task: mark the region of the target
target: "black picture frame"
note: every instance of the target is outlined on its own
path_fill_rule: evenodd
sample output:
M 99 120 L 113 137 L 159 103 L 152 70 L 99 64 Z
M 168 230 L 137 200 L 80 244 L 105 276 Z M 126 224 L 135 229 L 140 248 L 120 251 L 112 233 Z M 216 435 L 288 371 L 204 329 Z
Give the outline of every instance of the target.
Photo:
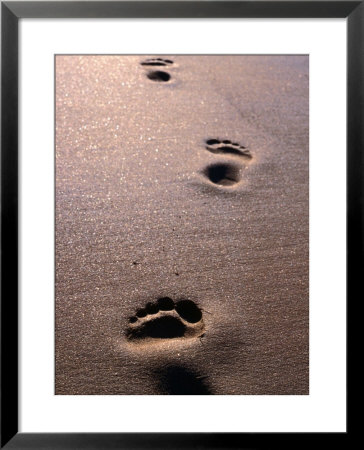
M 347 301 L 362 298 L 361 278 L 363 271 L 363 153 L 364 135 L 363 131 L 364 109 L 364 1 L 356 1 L 177 1 L 118 1 L 110 2 L 104 1 L 32 2 L 3 1 L 1 7 L 1 247 L 1 448 L 12 449 L 145 449 L 189 449 L 270 448 L 274 446 L 294 448 L 297 444 L 308 445 L 314 438 L 315 444 L 328 443 L 328 436 L 324 433 L 273 433 L 111 433 L 18 433 L 18 222 L 18 56 L 19 52 L 18 33 L 18 23 L 21 18 L 239 18 L 347 18 L 347 232 Z M 349 422 L 347 432 L 330 434 L 339 445 L 345 446 L 349 437 Z

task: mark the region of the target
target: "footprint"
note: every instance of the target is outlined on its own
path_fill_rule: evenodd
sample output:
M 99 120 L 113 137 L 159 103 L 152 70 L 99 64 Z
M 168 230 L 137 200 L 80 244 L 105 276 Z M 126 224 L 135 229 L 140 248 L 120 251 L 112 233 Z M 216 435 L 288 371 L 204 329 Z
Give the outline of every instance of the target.
M 209 139 L 205 141 L 206 145 L 206 149 L 211 152 L 217 154 L 226 154 L 235 155 L 250 159 L 252 158 L 250 151 L 243 146 L 238 143 L 232 142 L 229 140 L 225 140 L 221 141 L 217 139 Z
M 148 58 L 140 63 L 141 65 L 146 66 L 169 66 L 173 64 L 173 61 L 168 59 L 156 58 Z
M 199 337 L 204 333 L 205 327 L 202 318 L 202 311 L 192 300 L 180 300 L 175 303 L 170 297 L 164 297 L 159 299 L 154 303 L 147 303 L 145 307 L 136 311 L 136 315 L 129 318 L 129 327 L 126 332 L 126 336 L 129 340 L 142 342 L 146 340 L 156 340 Z
M 204 169 L 202 173 L 214 184 L 227 187 L 228 186 L 232 186 L 238 183 L 241 179 L 241 166 L 231 163 L 216 163 L 208 166 Z
M 171 75 L 169 73 L 162 71 L 150 71 L 147 73 L 147 77 L 151 80 L 157 82 L 167 82 L 171 79 Z

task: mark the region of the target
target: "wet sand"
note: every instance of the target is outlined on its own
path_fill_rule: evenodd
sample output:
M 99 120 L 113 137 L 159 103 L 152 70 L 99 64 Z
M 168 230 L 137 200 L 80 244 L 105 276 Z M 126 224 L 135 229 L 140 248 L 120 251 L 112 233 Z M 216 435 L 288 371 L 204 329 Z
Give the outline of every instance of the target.
M 156 56 L 168 61 L 146 61 L 157 55 L 139 56 L 56 56 L 56 394 L 309 394 L 308 329 L 308 156 L 308 56 Z

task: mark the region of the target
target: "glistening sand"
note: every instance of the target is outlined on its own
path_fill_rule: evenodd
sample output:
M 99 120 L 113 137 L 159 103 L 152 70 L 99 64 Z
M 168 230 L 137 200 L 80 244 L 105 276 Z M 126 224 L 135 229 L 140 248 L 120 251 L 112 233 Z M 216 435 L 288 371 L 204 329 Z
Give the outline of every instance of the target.
M 140 65 L 149 56 L 56 56 L 56 394 L 308 394 L 308 154 L 308 56 L 195 56 L 167 55 L 174 64 L 158 67 Z M 204 333 L 173 339 L 140 339 L 136 342 L 128 339 L 129 319 L 140 309 L 162 297 L 192 300 L 202 311 Z M 251 160 L 234 153 L 215 153 L 206 149 L 207 139 L 230 140 L 251 151 Z M 207 177 L 211 165 L 228 166 L 231 185 L 215 184 Z M 172 77 L 168 82 L 147 78 L 151 69 L 166 72 Z

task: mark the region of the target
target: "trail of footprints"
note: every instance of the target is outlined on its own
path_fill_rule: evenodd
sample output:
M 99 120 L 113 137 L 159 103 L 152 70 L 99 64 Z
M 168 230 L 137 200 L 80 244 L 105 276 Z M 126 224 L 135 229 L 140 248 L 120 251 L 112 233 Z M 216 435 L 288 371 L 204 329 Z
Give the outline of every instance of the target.
M 200 337 L 206 333 L 202 315 L 202 311 L 195 302 L 186 299 L 175 302 L 170 297 L 161 297 L 154 303 L 150 302 L 143 308 L 137 310 L 134 316 L 129 318 L 129 324 L 125 334 L 127 339 L 133 343 L 140 343 L 153 341 L 160 342 L 164 340 L 195 338 Z M 200 172 L 213 184 L 225 188 L 233 187 L 241 181 L 242 169 L 250 163 L 253 157 L 250 151 L 244 145 L 225 139 L 210 138 L 205 140 L 205 149 L 214 154 L 224 156 L 226 161 L 220 160 L 207 166 Z M 145 67 L 158 67 L 171 68 L 174 63 L 171 59 L 167 59 L 159 58 L 148 58 L 139 64 Z M 153 82 L 168 82 L 172 76 L 166 70 L 147 70 L 146 77 Z
M 147 303 L 145 307 L 136 311 L 135 315 L 129 318 L 129 326 L 126 332 L 126 337 L 131 341 L 136 343 L 145 341 L 146 339 L 151 340 L 156 340 L 200 337 L 204 332 L 204 326 L 201 309 L 191 300 L 185 299 L 174 302 L 170 297 L 163 297 L 154 302 Z
M 242 171 L 252 160 L 252 154 L 247 148 L 240 144 L 226 139 L 220 140 L 215 138 L 205 139 L 205 149 L 214 154 L 223 155 L 227 157 L 236 157 L 240 158 L 240 163 L 231 160 L 221 161 L 211 164 L 206 167 L 201 171 L 202 175 L 214 185 L 224 188 L 230 188 L 235 186 L 241 181 Z M 171 68 L 174 63 L 174 60 L 158 57 L 148 58 L 140 62 L 140 66 L 153 67 L 157 66 Z M 146 74 L 147 78 L 154 82 L 167 82 L 171 80 L 171 76 L 169 72 L 161 70 L 148 70 Z

